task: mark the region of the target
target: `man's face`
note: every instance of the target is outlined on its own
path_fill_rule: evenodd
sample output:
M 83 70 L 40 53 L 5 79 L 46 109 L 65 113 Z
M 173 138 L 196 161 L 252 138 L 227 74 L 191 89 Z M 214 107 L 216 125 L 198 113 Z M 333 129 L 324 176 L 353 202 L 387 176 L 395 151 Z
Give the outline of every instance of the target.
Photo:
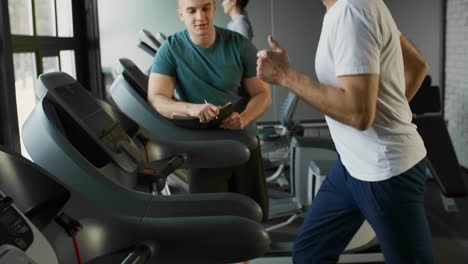
M 223 0 L 221 5 L 222 5 L 224 12 L 225 13 L 229 13 L 229 12 L 235 4 L 235 1 L 231 0 Z
M 191 34 L 197 36 L 203 36 L 208 34 L 212 30 L 214 30 L 214 19 L 216 11 L 216 4 L 214 0 L 179 0 L 179 4 L 178 13 L 179 17 Z

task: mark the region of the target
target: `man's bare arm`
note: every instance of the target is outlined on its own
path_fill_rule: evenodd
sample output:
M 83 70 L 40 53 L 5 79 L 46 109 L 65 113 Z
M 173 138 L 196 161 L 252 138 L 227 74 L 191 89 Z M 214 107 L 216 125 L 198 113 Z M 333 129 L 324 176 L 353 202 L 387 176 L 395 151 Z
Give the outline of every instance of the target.
M 214 118 L 219 113 L 219 109 L 215 106 L 210 104 L 196 104 L 174 101 L 172 98 L 174 94 L 176 80 L 172 77 L 156 73 L 152 73 L 149 78 L 148 91 L 148 100 L 151 106 L 159 113 L 169 119 L 174 112 L 188 115 L 200 118 L 200 122 L 208 122 Z
M 371 74 L 342 76 L 338 77 L 340 87 L 333 87 L 322 84 L 317 81 L 312 79 L 305 75 L 294 71 L 287 77 L 283 85 L 299 96 L 322 113 L 340 122 L 348 125 L 360 130 L 364 130 L 370 127 L 375 119 L 376 112 L 377 98 L 379 87 L 379 75 Z
M 242 113 L 234 113 L 223 121 L 220 126 L 222 128 L 234 130 L 242 129 L 253 122 L 265 112 L 271 104 L 271 92 L 270 85 L 260 80 L 256 77 L 244 79 L 242 84 L 247 91 L 250 97 L 249 101 L 246 107 Z
M 258 53 L 257 70 L 257 77 L 270 83 L 275 83 L 287 88 L 310 104 L 324 114 L 338 121 L 360 130 L 364 130 L 370 127 L 375 119 L 380 76 L 376 74 L 370 74 L 343 76 L 339 77 L 340 87 L 333 87 L 327 86 L 295 70 L 290 66 L 286 51 L 275 41 L 270 36 L 269 40 L 272 51 L 265 50 Z
M 400 40 L 402 49 L 404 65 L 405 85 L 405 95 L 409 103 L 415 95 L 419 89 L 423 81 L 429 70 L 429 66 L 427 62 L 417 50 L 409 41 L 409 40 L 401 34 Z
M 271 89 L 269 84 L 260 80 L 256 77 L 252 77 L 254 78 L 244 79 L 243 84 L 248 93 L 251 97 L 245 109 L 241 114 L 241 116 L 245 123 L 247 125 L 253 122 L 266 112 L 270 106 L 272 102 Z

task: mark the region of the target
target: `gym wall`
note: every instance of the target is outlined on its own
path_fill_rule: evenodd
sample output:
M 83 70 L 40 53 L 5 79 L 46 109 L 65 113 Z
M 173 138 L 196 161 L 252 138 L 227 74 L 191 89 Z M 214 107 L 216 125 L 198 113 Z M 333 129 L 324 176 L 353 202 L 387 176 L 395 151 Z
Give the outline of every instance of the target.
M 445 112 L 445 117 L 448 121 L 448 127 L 460 164 L 468 169 L 468 74 L 468 52 L 466 48 L 468 47 L 468 2 L 465 0 L 451 0 L 447 2 L 447 18 L 446 53 Z

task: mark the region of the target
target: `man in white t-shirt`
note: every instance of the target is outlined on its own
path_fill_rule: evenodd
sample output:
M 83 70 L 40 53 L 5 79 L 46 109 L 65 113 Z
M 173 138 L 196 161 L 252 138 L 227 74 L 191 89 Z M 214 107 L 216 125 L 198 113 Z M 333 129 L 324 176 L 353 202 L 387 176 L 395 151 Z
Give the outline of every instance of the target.
M 408 104 L 419 88 L 429 68 L 425 60 L 399 31 L 389 11 L 382 0 L 321 0 L 327 8 L 316 57 L 316 71 L 319 82 L 294 70 L 289 64 L 286 51 L 270 36 L 269 41 L 272 50 L 258 52 L 257 76 L 267 82 L 281 85 L 296 94 L 325 115 L 339 158 L 317 195 L 296 240 L 293 256 L 295 263 L 336 263 L 340 254 L 366 219 L 375 230 L 387 263 L 433 263 L 431 238 L 424 209 L 425 170 L 427 166 L 425 160 L 426 152 L 423 142 L 411 120 L 412 114 Z

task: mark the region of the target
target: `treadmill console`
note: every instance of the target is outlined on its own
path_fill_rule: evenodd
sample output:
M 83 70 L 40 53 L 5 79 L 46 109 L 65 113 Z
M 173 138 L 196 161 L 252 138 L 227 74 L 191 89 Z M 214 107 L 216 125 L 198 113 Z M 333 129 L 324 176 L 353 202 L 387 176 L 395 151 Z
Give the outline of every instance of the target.
M 118 166 L 127 172 L 132 173 L 137 171 L 141 157 L 139 149 L 133 141 L 122 128 L 118 122 L 114 120 L 106 113 L 89 93 L 76 81 L 64 73 L 51 73 L 59 76 L 54 76 L 55 80 L 59 77 L 64 77 L 64 83 L 54 87 L 48 86 L 48 82 L 43 78 L 47 78 L 47 74 L 40 76 L 39 81 L 48 89 L 48 93 L 52 98 L 56 102 L 78 123 L 109 156 Z
M 13 200 L 9 197 L 3 197 L 0 193 L 0 245 L 4 245 L 6 244 L 13 245 L 23 250 L 27 250 L 33 242 L 33 233 L 31 229 L 25 219 L 20 214 L 12 205 Z
M 147 30 L 143 29 L 141 29 L 138 36 L 140 41 L 140 42 L 144 43 L 149 46 L 154 50 L 156 51 L 160 48 L 161 44 L 152 33 Z
M 122 66 L 124 70 L 123 70 L 122 74 L 124 78 L 135 90 L 146 102 L 147 89 L 148 85 L 148 76 L 143 73 L 132 61 L 126 58 L 122 58 L 118 60 Z
M 58 261 L 54 251 L 47 240 L 39 231 L 13 204 L 13 199 L 4 195 L 0 191 L 0 264 L 37 264 L 58 264 Z
M 0 264 L 36 264 L 25 252 L 14 246 L 12 246 L 8 244 L 0 246 Z

